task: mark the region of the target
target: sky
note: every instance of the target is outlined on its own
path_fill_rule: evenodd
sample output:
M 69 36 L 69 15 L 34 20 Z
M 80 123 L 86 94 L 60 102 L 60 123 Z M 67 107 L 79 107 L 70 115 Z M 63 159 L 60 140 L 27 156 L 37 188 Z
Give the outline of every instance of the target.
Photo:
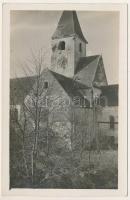
M 50 65 L 51 47 L 51 38 L 57 26 L 60 17 L 63 11 L 24 11 L 21 10 L 17 11 L 11 11 L 10 18 L 10 64 L 11 78 L 15 77 L 19 77 L 26 76 L 25 70 L 26 66 L 29 62 L 32 56 L 32 51 L 37 54 L 38 50 L 42 48 L 45 53 L 46 57 L 45 62 L 47 67 L 51 66 Z M 88 42 L 86 49 L 86 56 L 95 55 L 102 55 L 106 74 L 109 84 L 113 84 L 118 83 L 118 70 L 119 64 L 118 60 L 119 50 L 119 13 L 115 11 L 111 12 L 97 11 L 77 11 L 77 14 L 82 31 L 85 37 Z

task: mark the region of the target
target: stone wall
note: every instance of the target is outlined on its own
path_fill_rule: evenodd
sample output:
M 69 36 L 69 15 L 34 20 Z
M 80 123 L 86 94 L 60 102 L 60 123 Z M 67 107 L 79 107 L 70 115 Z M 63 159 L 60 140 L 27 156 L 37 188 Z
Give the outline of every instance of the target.
M 75 47 L 74 45 L 75 51 L 74 57 L 75 63 L 75 70 L 79 61 L 80 57 L 85 57 L 86 55 L 86 45 L 79 37 L 75 37 L 75 42 L 74 43 Z M 81 45 L 81 52 L 80 49 L 80 43 Z
M 75 69 L 77 66 L 78 60 L 79 62 L 80 57 L 85 57 L 86 55 L 86 45 L 82 40 L 77 37 L 73 37 L 75 36 L 71 37 L 70 37 L 58 39 L 52 40 L 52 48 L 51 65 L 51 69 L 57 73 L 61 74 L 68 77 L 73 77 L 74 75 Z M 59 47 L 60 42 L 65 42 L 65 48 L 64 50 L 60 50 Z M 81 49 L 80 47 L 81 44 Z
M 52 48 L 51 65 L 51 69 L 56 72 L 63 75 L 68 77 L 72 77 L 74 74 L 74 41 L 72 37 L 68 37 L 70 38 L 65 38 L 52 40 Z M 61 42 L 64 41 L 65 43 L 65 50 L 59 50 L 58 47 L 59 43 Z
M 115 142 L 117 143 L 118 137 L 118 107 L 114 106 L 109 107 L 107 106 L 103 108 L 102 107 L 102 111 L 98 117 L 98 122 L 100 122 L 99 125 L 99 131 L 101 135 L 112 136 L 116 137 L 115 138 Z M 114 118 L 114 119 L 115 125 L 114 123 L 114 128 L 111 128 L 110 125 L 110 117 L 113 116 Z

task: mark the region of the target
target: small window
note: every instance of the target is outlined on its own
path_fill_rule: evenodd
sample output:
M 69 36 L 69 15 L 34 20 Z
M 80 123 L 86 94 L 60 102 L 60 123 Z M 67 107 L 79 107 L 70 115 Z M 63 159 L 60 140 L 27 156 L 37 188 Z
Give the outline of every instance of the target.
M 12 108 L 14 109 L 10 109 L 10 117 L 12 121 L 17 121 L 18 119 L 18 112 L 17 108 Z
M 95 95 L 93 101 L 94 105 L 96 106 L 100 105 L 100 99 L 98 95 Z
M 115 127 L 115 123 L 114 116 L 110 116 L 110 129 L 114 129 Z
M 80 106 L 81 104 L 81 100 L 79 96 L 74 96 L 73 98 L 73 102 L 75 106 Z
M 100 105 L 103 107 L 107 106 L 108 102 L 107 104 L 107 98 L 105 96 L 101 95 L 100 98 Z
M 48 81 L 44 81 L 44 89 L 48 89 L 49 85 Z
M 65 42 L 63 41 L 61 41 L 58 46 L 58 49 L 61 50 L 65 50 Z
M 98 96 L 96 96 L 94 100 L 95 104 L 96 105 L 100 105 L 100 100 Z
M 79 47 L 79 51 L 82 52 L 82 44 L 80 42 Z

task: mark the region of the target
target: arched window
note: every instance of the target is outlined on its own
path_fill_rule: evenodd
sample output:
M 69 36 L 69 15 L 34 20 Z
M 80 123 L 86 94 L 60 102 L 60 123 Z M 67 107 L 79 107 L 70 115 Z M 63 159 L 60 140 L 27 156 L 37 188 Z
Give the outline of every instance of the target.
M 93 104 L 96 106 L 100 105 L 100 100 L 99 95 L 95 94 L 93 100 Z
M 114 116 L 110 116 L 109 119 L 110 117 L 110 129 L 114 129 L 115 127 L 115 121 Z
M 13 110 L 11 107 L 10 112 L 10 119 L 13 121 L 17 121 L 18 119 L 18 112 L 17 108 L 13 108 Z
M 48 81 L 44 81 L 44 89 L 48 89 L 49 85 Z
M 103 107 L 107 106 L 108 102 L 106 96 L 100 95 L 100 105 Z
M 65 50 L 65 42 L 63 41 L 61 41 L 58 46 L 58 49 L 61 50 Z
M 82 52 L 82 44 L 80 42 L 79 47 L 79 51 Z
M 95 100 L 94 103 L 95 101 L 95 105 L 100 105 L 100 100 L 98 96 L 96 96 L 94 100 Z

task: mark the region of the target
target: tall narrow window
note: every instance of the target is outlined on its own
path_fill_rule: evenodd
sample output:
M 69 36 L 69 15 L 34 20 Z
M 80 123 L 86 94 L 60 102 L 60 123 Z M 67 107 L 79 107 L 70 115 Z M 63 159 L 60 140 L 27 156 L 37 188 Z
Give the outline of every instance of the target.
M 94 105 L 96 106 L 100 105 L 100 98 L 98 94 L 95 94 L 93 100 Z
M 65 50 L 65 42 L 63 41 L 61 41 L 58 46 L 58 49 L 61 50 Z
M 110 116 L 110 129 L 114 129 L 115 127 L 115 123 L 114 116 Z
M 49 85 L 48 81 L 44 81 L 44 89 L 48 89 Z
M 82 44 L 80 42 L 79 47 L 79 51 L 82 52 Z
M 101 95 L 100 98 L 100 104 L 103 108 L 104 107 L 108 105 L 108 101 L 106 97 L 106 96 Z
M 14 109 L 10 109 L 10 117 L 12 121 L 17 121 L 18 119 L 18 112 L 17 108 L 12 108 Z

